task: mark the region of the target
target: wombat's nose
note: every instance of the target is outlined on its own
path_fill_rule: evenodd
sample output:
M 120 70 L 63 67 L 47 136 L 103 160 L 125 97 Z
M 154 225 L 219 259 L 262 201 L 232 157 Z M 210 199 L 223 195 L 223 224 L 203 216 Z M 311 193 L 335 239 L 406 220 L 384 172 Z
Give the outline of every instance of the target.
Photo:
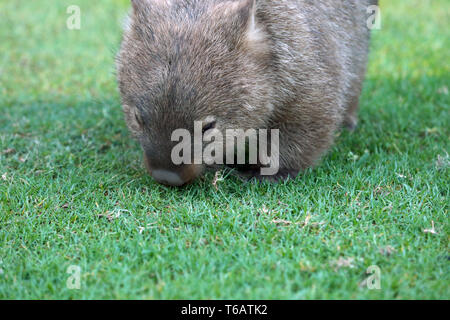
M 183 185 L 189 181 L 184 181 L 177 173 L 165 170 L 153 170 L 151 174 L 154 179 L 160 183 L 165 185 L 174 186 L 178 187 Z
M 144 152 L 144 163 L 148 171 L 153 178 L 158 182 L 165 185 L 179 187 L 189 183 L 193 181 L 197 177 L 202 174 L 203 170 L 203 166 L 194 164 L 175 166 L 171 165 L 165 166 L 161 165 L 161 161 L 156 160 L 152 161 Z

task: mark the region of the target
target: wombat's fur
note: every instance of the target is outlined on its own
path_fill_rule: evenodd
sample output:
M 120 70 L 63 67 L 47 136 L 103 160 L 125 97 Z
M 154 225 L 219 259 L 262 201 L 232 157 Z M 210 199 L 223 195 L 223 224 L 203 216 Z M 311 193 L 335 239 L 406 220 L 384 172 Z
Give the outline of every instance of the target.
M 202 172 L 203 165 L 174 165 L 171 160 L 171 150 L 177 142 L 171 142 L 172 131 L 181 127 L 193 131 L 194 122 L 214 117 L 217 129 L 236 128 L 264 128 L 280 130 L 280 171 L 272 179 L 295 176 L 303 169 L 313 166 L 332 143 L 336 132 L 342 124 L 354 129 L 357 120 L 356 113 L 367 61 L 370 33 L 367 27 L 367 6 L 377 4 L 377 0 L 131 0 L 133 8 L 117 60 L 118 81 L 128 127 L 140 142 L 144 150 L 145 162 L 151 174 L 160 182 L 172 185 L 181 185 L 192 180 Z

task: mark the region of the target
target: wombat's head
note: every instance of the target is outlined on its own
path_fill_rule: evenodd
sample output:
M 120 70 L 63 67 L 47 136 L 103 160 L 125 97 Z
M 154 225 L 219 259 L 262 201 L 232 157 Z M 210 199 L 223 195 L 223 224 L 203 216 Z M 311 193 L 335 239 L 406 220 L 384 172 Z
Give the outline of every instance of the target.
M 226 129 L 265 128 L 271 111 L 271 99 L 270 74 L 267 70 L 270 53 L 268 38 L 257 21 L 254 0 L 132 0 L 133 10 L 130 15 L 117 61 L 118 80 L 125 117 L 129 128 L 142 145 L 146 166 L 152 176 L 159 182 L 170 185 L 180 186 L 194 180 L 203 170 L 203 164 L 175 164 L 172 158 L 172 151 L 179 141 L 171 141 L 172 135 L 176 129 L 187 129 L 192 135 L 192 158 L 194 158 L 194 121 L 202 121 L 203 130 L 215 128 L 224 133 Z

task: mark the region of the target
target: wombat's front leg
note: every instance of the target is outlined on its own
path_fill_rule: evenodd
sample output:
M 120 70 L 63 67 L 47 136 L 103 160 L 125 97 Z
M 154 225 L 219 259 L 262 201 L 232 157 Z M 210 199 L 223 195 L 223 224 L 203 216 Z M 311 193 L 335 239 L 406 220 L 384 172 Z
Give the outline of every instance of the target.
M 295 179 L 301 171 L 314 166 L 322 155 L 332 142 L 333 138 L 333 128 L 321 127 L 313 131 L 306 132 L 303 130 L 297 130 L 297 125 L 279 125 L 279 157 L 276 159 L 277 165 L 271 163 L 270 168 L 277 168 L 273 175 L 263 175 L 261 169 L 265 166 L 260 165 L 256 168 L 247 168 L 250 169 L 237 173 L 240 177 L 246 180 L 252 180 L 276 182 L 288 179 Z
M 292 137 L 289 135 L 284 135 L 280 129 L 280 141 L 277 145 L 277 150 L 274 157 L 273 153 L 267 156 L 270 158 L 270 164 L 265 166 L 258 160 L 258 164 L 241 166 L 238 170 L 234 171 L 234 174 L 244 181 L 257 181 L 280 182 L 289 179 L 295 179 L 298 175 L 302 168 L 301 166 L 301 162 L 297 161 L 298 155 L 293 153 L 293 148 L 295 151 L 295 147 L 289 146 L 290 141 L 284 137 Z M 266 159 L 263 163 L 267 163 Z M 270 147 L 273 148 L 274 144 Z

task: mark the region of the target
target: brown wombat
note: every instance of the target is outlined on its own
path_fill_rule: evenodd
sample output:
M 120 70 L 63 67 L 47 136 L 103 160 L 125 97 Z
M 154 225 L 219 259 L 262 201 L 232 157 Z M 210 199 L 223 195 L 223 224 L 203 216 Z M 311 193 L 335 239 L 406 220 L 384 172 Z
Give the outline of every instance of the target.
M 343 124 L 350 128 L 356 126 L 358 102 L 366 69 L 370 34 L 367 24 L 367 7 L 376 4 L 377 0 L 132 0 L 132 9 L 117 59 L 118 82 L 127 125 L 143 147 L 146 166 L 152 176 L 161 183 L 178 186 L 189 182 L 202 173 L 205 164 L 173 163 L 172 152 L 176 144 L 171 138 L 174 131 L 183 128 L 193 133 L 195 121 L 202 121 L 205 130 L 215 129 L 226 134 L 224 129 L 279 129 L 279 170 L 274 176 L 263 176 L 252 166 L 242 172 L 263 179 L 277 180 L 281 178 L 294 177 L 303 169 L 313 166 L 331 145 L 336 132 Z

